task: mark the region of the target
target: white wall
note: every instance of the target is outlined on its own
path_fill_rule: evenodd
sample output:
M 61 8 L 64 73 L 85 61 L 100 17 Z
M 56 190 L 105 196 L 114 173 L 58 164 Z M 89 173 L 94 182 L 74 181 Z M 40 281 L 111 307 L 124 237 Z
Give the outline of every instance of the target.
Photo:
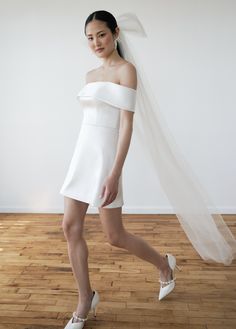
M 236 2 L 227 0 L 128 0 L 113 1 L 109 0 L 91 1 L 15 0 L 5 1 L 1 0 L 0 5 L 0 71 L 1 96 L 0 101 L 0 212 L 64 212 L 63 196 L 58 193 L 66 174 L 80 128 L 82 114 L 75 96 L 83 85 L 86 71 L 100 64 L 85 45 L 83 31 L 85 18 L 94 10 L 105 9 L 112 12 L 115 16 L 130 11 L 134 11 L 143 23 L 149 38 L 145 40 L 131 37 L 130 41 L 140 55 L 139 60 L 143 65 L 157 95 L 161 110 L 181 150 L 218 208 L 223 213 L 236 213 L 235 188 L 236 178 L 235 171 L 236 165 L 235 96 L 236 74 L 236 22 L 235 18 Z M 150 212 L 171 213 L 172 209 L 148 161 L 143 158 L 136 140 L 132 140 L 124 168 L 124 193 L 125 205 L 122 212 Z M 89 212 L 96 212 L 98 209 L 89 208 Z

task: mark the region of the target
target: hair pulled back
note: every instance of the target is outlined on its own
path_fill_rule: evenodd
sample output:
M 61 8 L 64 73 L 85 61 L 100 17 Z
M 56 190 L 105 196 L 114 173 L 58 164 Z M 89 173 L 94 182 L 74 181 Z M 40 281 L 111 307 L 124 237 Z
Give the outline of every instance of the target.
M 85 22 L 84 32 L 86 35 L 86 28 L 87 24 L 94 20 L 98 20 L 106 23 L 107 27 L 111 30 L 112 34 L 115 34 L 116 31 L 115 30 L 118 25 L 117 26 L 117 22 L 115 18 L 110 12 L 103 10 L 97 10 L 99 11 L 95 11 L 88 16 Z M 123 58 L 124 58 L 123 54 L 122 53 L 121 48 L 118 41 L 117 42 L 117 51 L 119 55 Z

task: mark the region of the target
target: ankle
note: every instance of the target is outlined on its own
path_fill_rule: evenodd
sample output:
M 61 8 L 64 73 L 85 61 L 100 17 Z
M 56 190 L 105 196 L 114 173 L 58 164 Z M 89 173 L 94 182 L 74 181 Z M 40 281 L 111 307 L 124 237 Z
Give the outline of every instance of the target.
M 81 302 L 83 303 L 87 301 L 90 301 L 92 299 L 93 295 L 93 290 L 89 291 L 91 292 L 82 293 L 84 294 L 79 294 L 79 303 Z
M 164 273 L 168 273 L 170 269 L 168 261 L 166 257 L 164 255 L 162 258 L 163 260 L 161 266 L 159 268 L 160 271 Z

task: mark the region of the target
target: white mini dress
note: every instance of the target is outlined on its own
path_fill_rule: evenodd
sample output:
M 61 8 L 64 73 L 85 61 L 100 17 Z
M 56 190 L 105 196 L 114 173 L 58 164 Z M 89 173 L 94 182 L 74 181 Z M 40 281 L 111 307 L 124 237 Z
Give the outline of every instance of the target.
M 104 81 L 88 82 L 78 93 L 77 98 L 82 106 L 83 112 L 83 119 L 73 155 L 63 184 L 60 190 L 60 194 L 78 200 L 86 202 L 93 206 L 98 207 L 104 202 L 104 197 L 100 198 L 103 185 L 113 166 L 116 154 L 118 142 L 120 122 L 120 110 L 135 111 L 136 93 L 135 89 L 120 85 L 112 82 Z M 122 171 L 120 174 L 118 186 L 118 193 L 114 201 L 103 208 L 110 208 L 121 207 L 124 203 L 123 199 L 122 178 Z

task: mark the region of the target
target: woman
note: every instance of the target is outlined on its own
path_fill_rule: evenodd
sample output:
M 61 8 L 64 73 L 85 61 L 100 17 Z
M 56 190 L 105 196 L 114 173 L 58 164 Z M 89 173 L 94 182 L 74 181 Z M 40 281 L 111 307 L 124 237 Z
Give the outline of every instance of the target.
M 119 36 L 119 28 L 113 14 L 103 10 L 92 13 L 85 22 L 85 34 L 88 40 L 88 44 L 91 50 L 102 62 L 101 66 L 87 73 L 85 86 L 78 95 L 80 101 L 84 108 L 84 117 L 76 147 L 65 181 L 61 189 L 60 193 L 64 195 L 65 207 L 63 222 L 63 229 L 68 245 L 68 252 L 71 264 L 78 288 L 79 295 L 78 306 L 72 317 L 65 328 L 70 329 L 82 329 L 90 309 L 96 310 L 99 299 L 98 292 L 92 289 L 89 279 L 88 262 L 88 250 L 86 242 L 83 237 L 83 227 L 85 215 L 89 204 L 97 206 L 104 231 L 110 244 L 117 247 L 122 248 L 151 263 L 160 271 L 160 284 L 159 301 L 173 290 L 175 285 L 174 270 L 176 263 L 175 257 L 168 253 L 164 257 L 142 239 L 126 231 L 122 222 L 121 210 L 123 205 L 122 182 L 122 169 L 128 150 L 132 136 L 134 108 L 137 85 L 137 78 L 136 69 L 133 64 L 122 57 L 117 40 Z

